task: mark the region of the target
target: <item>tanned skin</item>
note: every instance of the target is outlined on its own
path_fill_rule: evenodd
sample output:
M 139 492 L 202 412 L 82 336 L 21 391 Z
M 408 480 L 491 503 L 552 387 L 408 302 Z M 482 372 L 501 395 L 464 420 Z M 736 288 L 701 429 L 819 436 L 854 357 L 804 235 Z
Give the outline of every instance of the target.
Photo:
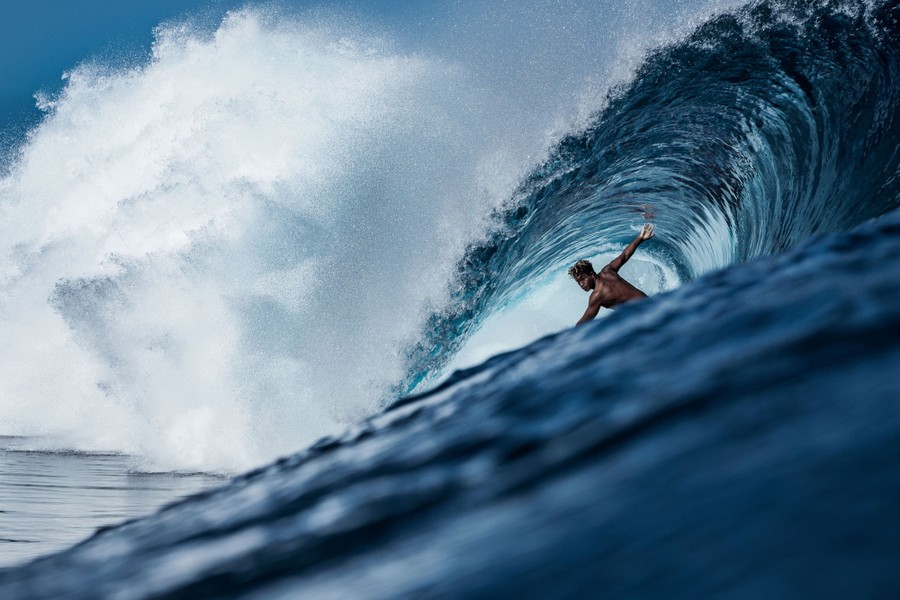
M 579 285 L 584 291 L 591 292 L 587 309 L 576 325 L 581 325 L 595 319 L 601 307 L 610 308 L 638 299 L 647 298 L 646 294 L 622 278 L 618 273 L 619 269 L 631 258 L 641 243 L 653 237 L 653 225 L 645 224 L 639 234 L 624 250 L 621 254 L 597 273 L 591 269 L 590 273 L 580 275 L 576 280 Z

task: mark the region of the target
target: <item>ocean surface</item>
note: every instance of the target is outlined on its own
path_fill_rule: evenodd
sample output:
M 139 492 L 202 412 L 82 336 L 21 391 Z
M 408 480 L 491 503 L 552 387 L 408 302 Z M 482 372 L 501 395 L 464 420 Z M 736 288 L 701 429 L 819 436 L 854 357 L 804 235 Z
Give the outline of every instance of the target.
M 97 529 L 112 526 L 133 518 L 146 515 L 175 500 L 223 483 L 225 478 L 204 474 L 154 473 L 142 472 L 126 457 L 117 454 L 36 451 L 23 450 L 32 442 L 28 439 L 0 437 L 0 563 L 0 568 L 20 564 L 39 556 L 64 549 L 94 534 Z
M 205 488 L 148 516 L 103 529 L 75 547 L 0 571 L 0 598 L 154 597 L 339 598 L 447 597 L 894 598 L 900 595 L 900 516 L 900 152 L 900 4 L 895 1 L 765 1 L 684 7 L 693 18 L 671 20 L 671 32 L 641 46 L 624 32 L 653 24 L 608 8 L 623 36 L 593 41 L 604 83 L 562 90 L 580 99 L 558 124 L 529 109 L 527 69 L 514 81 L 426 52 L 411 54 L 342 23 L 325 23 L 252 8 L 230 13 L 215 30 L 162 27 L 148 63 L 119 69 L 88 63 L 73 71 L 60 95 L 43 99 L 46 117 L 8 157 L 0 190 L 0 434 L 20 437 L 32 457 L 97 463 L 99 450 L 115 452 L 114 478 L 163 471 L 154 481 L 169 498 Z M 574 329 L 587 298 L 564 273 L 580 257 L 602 264 L 618 254 L 646 221 L 657 231 L 620 273 L 651 295 Z M 219 483 L 172 473 L 244 473 Z M 36 466 L 16 467 L 24 479 L 38 476 Z M 537 99 L 550 104 L 561 99 L 557 88 Z

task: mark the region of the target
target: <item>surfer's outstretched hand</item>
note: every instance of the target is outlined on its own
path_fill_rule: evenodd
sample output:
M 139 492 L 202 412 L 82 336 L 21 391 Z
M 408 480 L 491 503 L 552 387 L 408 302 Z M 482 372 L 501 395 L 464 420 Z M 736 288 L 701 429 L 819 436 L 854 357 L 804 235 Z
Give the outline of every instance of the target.
M 638 237 L 643 241 L 645 241 L 653 237 L 654 231 L 653 225 L 648 223 L 643 225 L 642 229 Z

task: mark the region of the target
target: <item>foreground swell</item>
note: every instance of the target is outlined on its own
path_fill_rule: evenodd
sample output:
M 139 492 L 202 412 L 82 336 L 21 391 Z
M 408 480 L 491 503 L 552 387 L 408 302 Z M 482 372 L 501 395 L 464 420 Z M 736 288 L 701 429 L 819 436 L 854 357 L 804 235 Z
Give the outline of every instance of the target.
M 896 571 L 900 525 L 892 500 L 900 491 L 896 465 L 900 457 L 900 381 L 895 377 L 900 360 L 900 212 L 846 233 L 817 238 L 789 252 L 705 276 L 675 291 L 624 307 L 609 318 L 547 338 L 457 375 L 435 392 L 405 400 L 352 431 L 154 515 L 102 533 L 67 552 L 0 574 L 0 597 L 154 596 L 287 597 L 512 596 L 703 597 L 727 592 L 747 597 L 888 597 L 900 584 Z

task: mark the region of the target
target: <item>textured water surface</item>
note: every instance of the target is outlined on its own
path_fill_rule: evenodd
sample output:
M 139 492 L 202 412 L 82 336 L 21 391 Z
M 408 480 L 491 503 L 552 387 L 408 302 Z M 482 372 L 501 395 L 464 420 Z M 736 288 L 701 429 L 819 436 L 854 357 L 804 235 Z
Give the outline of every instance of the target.
M 18 564 L 45 554 L 63 549 L 90 536 L 98 529 L 119 524 L 125 520 L 147 515 L 165 504 L 224 482 L 224 478 L 208 475 L 179 475 L 168 473 L 143 473 L 134 471 L 134 461 L 121 455 L 93 453 L 29 451 L 29 439 L 0 437 L 0 567 Z

